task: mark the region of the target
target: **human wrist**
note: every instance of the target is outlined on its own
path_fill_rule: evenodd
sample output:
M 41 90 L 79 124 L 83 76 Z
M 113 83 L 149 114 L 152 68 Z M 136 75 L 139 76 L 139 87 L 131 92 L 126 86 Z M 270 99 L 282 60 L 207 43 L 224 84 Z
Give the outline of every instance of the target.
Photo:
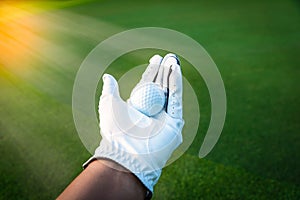
M 129 197 L 133 195 L 134 195 L 136 199 L 145 199 L 147 193 L 147 189 L 146 188 L 140 181 L 137 177 L 128 170 L 119 164 L 111 160 L 107 159 L 100 159 L 102 158 L 91 161 L 88 166 L 86 170 L 96 171 L 98 175 L 98 177 L 104 180 L 106 180 L 106 183 L 110 185 L 106 186 L 109 188 L 113 188 L 116 194 L 117 193 L 124 194 L 123 198 Z

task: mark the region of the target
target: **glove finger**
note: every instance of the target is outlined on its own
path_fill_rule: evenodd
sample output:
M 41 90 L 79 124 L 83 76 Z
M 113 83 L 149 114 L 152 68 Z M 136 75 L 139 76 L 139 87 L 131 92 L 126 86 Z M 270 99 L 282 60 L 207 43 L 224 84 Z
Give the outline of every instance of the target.
M 164 64 L 163 64 L 165 61 L 165 57 L 164 57 L 161 62 L 157 73 L 153 80 L 154 83 L 159 84 L 162 88 L 163 84 L 163 80 L 164 66 L 163 68 Z
M 182 75 L 180 67 L 178 64 L 174 64 L 173 66 L 172 64 L 171 70 L 172 70 L 169 77 L 169 89 L 167 109 L 167 113 L 172 117 L 178 119 L 182 119 L 182 94 L 183 90 L 182 83 Z
M 149 60 L 149 64 L 142 76 L 140 83 L 149 82 L 153 82 L 158 73 L 159 67 L 161 62 L 163 58 L 159 55 L 155 55 Z
M 163 71 L 162 86 L 166 92 L 169 87 L 169 79 L 172 69 L 170 68 L 174 65 L 178 65 L 179 61 L 176 55 L 171 53 L 166 55 L 161 65 L 164 69 Z
M 118 97 L 120 98 L 119 90 L 117 81 L 116 80 L 113 76 L 108 74 L 104 74 L 102 78 L 103 80 L 103 85 L 102 94 L 101 96 L 103 97 L 107 95 L 113 95 L 114 97 Z

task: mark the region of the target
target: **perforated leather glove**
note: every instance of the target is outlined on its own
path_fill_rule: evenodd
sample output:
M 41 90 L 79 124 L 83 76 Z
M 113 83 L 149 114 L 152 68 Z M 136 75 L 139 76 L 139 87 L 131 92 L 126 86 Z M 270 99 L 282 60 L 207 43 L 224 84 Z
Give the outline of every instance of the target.
M 152 82 L 158 85 L 164 90 L 166 98 L 166 102 L 163 110 L 154 116 L 148 117 L 131 106 L 130 99 L 126 102 L 121 99 L 119 92 L 118 84 L 114 77 L 108 74 L 103 75 L 103 88 L 99 103 L 100 126 L 102 139 L 99 146 L 95 151 L 94 155 L 84 164 L 85 168 L 92 160 L 99 159 L 109 159 L 118 163 L 130 171 L 153 193 L 153 187 L 157 182 L 161 174 L 161 171 L 174 150 L 182 143 L 182 136 L 181 132 L 184 124 L 182 117 L 182 76 L 178 58 L 173 54 L 168 54 L 163 58 L 157 54 L 150 59 L 149 64 L 137 86 L 148 82 Z

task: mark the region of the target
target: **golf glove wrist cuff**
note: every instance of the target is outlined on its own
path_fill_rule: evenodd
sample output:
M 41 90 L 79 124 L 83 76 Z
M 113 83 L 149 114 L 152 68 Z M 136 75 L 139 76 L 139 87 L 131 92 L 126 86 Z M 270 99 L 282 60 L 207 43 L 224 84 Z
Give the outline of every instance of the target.
M 95 150 L 95 154 L 85 163 L 83 165 L 84 168 L 86 168 L 90 162 L 91 162 L 96 159 L 108 159 L 113 161 L 119 164 L 127 169 L 135 175 L 152 194 L 153 192 L 153 188 L 155 184 L 156 184 L 161 174 L 161 169 L 156 170 L 152 171 L 152 170 L 148 168 L 150 167 L 142 164 L 144 163 L 139 160 L 141 159 L 138 155 L 134 156 L 131 154 L 124 151 L 119 148 L 115 148 L 114 146 L 104 139 L 102 139 L 102 140 L 99 147 Z

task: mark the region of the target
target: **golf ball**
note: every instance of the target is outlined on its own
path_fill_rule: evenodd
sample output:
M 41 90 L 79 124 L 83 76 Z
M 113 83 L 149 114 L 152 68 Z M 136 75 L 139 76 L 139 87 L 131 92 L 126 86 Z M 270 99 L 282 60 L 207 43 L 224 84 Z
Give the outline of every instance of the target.
M 164 107 L 165 103 L 165 97 L 164 92 L 160 86 L 154 83 L 150 82 L 149 83 L 145 83 L 140 85 L 133 89 L 130 96 L 130 100 L 133 107 L 144 114 L 150 117 L 155 115 L 159 113 Z

